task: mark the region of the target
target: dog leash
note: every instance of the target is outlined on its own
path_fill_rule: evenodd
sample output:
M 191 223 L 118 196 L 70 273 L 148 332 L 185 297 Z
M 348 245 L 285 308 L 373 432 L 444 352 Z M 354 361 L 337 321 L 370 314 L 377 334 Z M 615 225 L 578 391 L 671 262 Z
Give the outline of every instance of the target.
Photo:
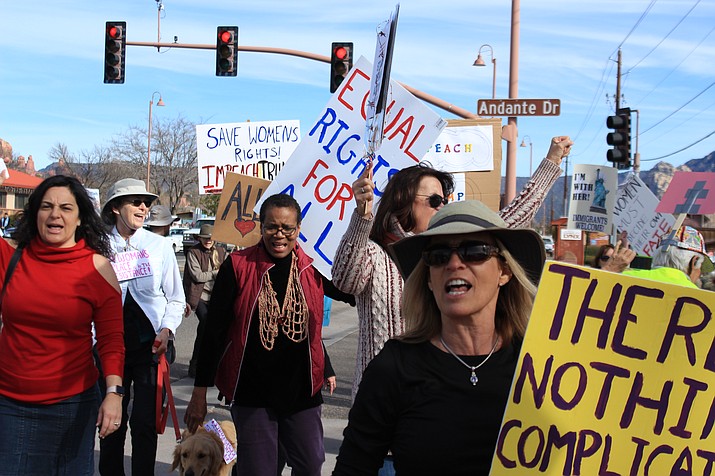
M 168 419 L 169 409 L 171 412 L 172 419 L 177 443 L 181 441 L 181 437 L 174 400 L 170 383 L 170 368 L 166 358 L 165 353 L 159 356 L 157 372 L 156 416 L 156 430 L 158 434 L 163 434 L 165 430 Z M 164 398 L 164 388 L 166 392 L 167 406 L 163 406 Z

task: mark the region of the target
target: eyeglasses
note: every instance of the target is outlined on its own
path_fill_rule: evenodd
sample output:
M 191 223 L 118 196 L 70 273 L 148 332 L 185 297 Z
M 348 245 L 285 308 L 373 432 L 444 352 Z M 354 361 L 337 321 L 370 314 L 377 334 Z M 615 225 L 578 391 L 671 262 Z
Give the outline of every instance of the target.
M 269 224 L 267 225 L 263 225 L 263 230 L 265 234 L 271 235 L 275 235 L 280 231 L 284 236 L 289 237 L 293 235 L 297 231 L 297 227 L 292 227 L 280 226 L 273 224 Z
M 127 203 L 133 205 L 131 206 L 137 207 L 141 206 L 142 202 L 148 209 L 150 207 L 153 201 L 153 198 L 145 198 L 141 199 L 135 198 L 136 199 L 126 200 L 124 201 L 125 205 Z
M 612 257 L 608 255 L 603 255 L 599 257 L 600 260 L 606 262 Z
M 429 207 L 436 209 L 438 208 L 440 204 L 445 205 L 450 201 L 448 199 L 438 194 L 427 195 L 421 194 L 416 194 L 416 196 L 423 197 L 428 197 Z
M 486 261 L 494 256 L 499 256 L 499 248 L 495 246 L 478 242 L 464 242 L 455 247 L 442 244 L 432 246 L 423 251 L 422 256 L 423 261 L 429 266 L 434 267 L 443 266 L 448 263 L 453 252 L 456 252 L 460 259 L 465 263 L 480 263 Z

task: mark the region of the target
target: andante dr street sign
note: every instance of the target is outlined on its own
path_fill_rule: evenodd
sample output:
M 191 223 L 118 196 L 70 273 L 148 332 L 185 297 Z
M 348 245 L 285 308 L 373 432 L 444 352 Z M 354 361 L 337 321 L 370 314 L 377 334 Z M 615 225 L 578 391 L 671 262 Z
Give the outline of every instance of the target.
M 479 99 L 477 105 L 477 115 L 482 116 L 556 116 L 560 115 L 560 99 Z

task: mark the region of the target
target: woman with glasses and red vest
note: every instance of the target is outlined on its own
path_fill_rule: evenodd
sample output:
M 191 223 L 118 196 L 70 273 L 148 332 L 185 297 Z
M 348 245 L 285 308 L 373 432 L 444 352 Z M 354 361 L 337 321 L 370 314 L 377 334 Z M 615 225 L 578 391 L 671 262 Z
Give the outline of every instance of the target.
M 320 476 L 325 456 L 321 415 L 322 396 L 320 391 L 324 384 L 324 351 L 321 338 L 324 295 L 349 303 L 352 296 L 341 293 L 313 267 L 312 260 L 299 245 L 301 208 L 292 196 L 278 193 L 267 198 L 260 207 L 261 241 L 256 245 L 231 253 L 221 266 L 215 280 L 199 355 L 194 388 L 185 416 L 188 431 L 195 431 L 207 415 L 206 388 L 215 385 L 231 406 L 231 414 L 240 438 L 237 467 L 238 474 L 276 476 L 279 464 L 279 448 L 283 448 L 295 474 Z

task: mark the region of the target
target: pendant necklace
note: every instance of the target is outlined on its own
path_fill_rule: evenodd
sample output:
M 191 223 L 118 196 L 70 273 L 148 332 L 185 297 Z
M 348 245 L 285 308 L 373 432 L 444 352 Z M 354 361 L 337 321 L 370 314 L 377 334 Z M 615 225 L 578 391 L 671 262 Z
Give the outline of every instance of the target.
M 470 381 L 474 387 L 478 383 L 478 378 L 476 374 L 476 370 L 482 366 L 492 355 L 494 351 L 495 351 L 499 341 L 499 338 L 497 337 L 493 346 L 489 353 L 486 357 L 482 362 L 475 366 L 470 366 L 461 358 L 455 353 L 452 350 L 445 342 L 440 334 L 440 342 L 448 352 L 462 364 L 466 367 L 471 370 Z

